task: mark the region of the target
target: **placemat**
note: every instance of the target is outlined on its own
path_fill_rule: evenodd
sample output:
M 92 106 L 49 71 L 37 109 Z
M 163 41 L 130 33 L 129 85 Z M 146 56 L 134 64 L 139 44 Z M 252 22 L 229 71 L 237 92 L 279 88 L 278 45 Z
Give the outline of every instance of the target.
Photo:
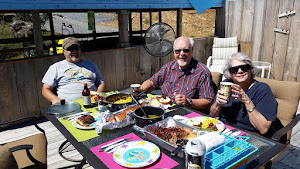
M 189 118 L 201 116 L 204 116 L 195 112 L 193 112 L 184 116 L 185 117 Z M 228 129 L 231 130 L 236 128 L 229 126 L 225 124 L 223 125 L 225 125 L 225 129 Z M 238 130 L 238 131 L 242 132 L 238 135 L 241 136 L 245 134 L 245 132 L 244 131 Z
M 103 130 L 102 133 L 98 134 L 96 133 L 94 129 L 88 130 L 83 130 L 75 128 L 72 124 L 72 121 L 64 120 L 61 119 L 64 117 L 62 117 L 58 119 L 64 126 L 75 138 L 78 142 L 86 141 L 87 140 L 107 133 L 111 131 L 107 130 Z M 72 101 L 79 103 L 81 106 L 82 111 L 88 112 L 99 113 L 97 109 L 95 109 L 99 106 L 97 104 L 95 107 L 89 108 L 85 108 L 81 105 L 83 105 L 83 100 L 82 98 L 75 100 Z M 115 94 L 116 93 L 120 93 L 117 91 L 112 91 L 110 92 L 106 92 L 107 95 Z
M 95 129 L 85 130 L 78 129 L 76 128 L 72 125 L 72 121 L 64 120 L 62 120 L 63 117 L 58 119 L 64 126 L 74 137 L 78 142 L 86 141 L 86 140 L 102 135 L 107 133 L 111 131 L 107 130 L 103 130 L 102 133 L 98 134 L 96 133 Z
M 114 169 L 126 169 L 126 167 L 121 166 L 114 161 L 113 156 L 112 158 L 113 153 L 108 154 L 104 152 L 98 152 L 99 149 L 103 146 L 110 143 L 118 140 L 122 138 L 127 138 L 131 137 L 133 138 L 129 141 L 144 140 L 142 139 L 133 133 L 131 133 L 126 135 L 115 139 L 110 141 L 94 147 L 90 149 L 107 167 Z M 163 153 L 161 153 L 161 157 L 154 163 L 148 166 L 142 168 L 158 169 L 156 168 L 172 168 L 178 165 L 178 163 Z

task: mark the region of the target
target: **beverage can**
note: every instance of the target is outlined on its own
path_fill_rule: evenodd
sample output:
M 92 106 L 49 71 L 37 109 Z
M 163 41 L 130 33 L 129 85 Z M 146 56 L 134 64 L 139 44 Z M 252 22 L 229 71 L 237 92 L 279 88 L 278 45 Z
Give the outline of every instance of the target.
M 220 88 L 223 92 L 223 94 L 226 98 L 227 104 L 230 100 L 232 92 L 231 91 L 231 86 L 234 84 L 231 82 L 221 82 L 220 84 Z

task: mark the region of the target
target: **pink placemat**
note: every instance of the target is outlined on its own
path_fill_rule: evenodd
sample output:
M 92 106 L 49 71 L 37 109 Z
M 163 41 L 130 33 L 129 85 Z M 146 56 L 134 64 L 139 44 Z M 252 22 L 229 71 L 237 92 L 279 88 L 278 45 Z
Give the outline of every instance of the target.
M 122 138 L 127 138 L 131 137 L 133 138 L 129 141 L 143 140 L 141 138 L 132 133 L 126 135 L 115 139 L 105 143 L 101 144 L 90 149 L 106 166 L 112 169 L 126 169 L 126 167 L 121 166 L 114 161 L 113 156 L 112 158 L 113 153 L 108 154 L 104 152 L 98 152 L 98 149 L 105 145 L 118 140 Z M 163 153 L 161 153 L 161 155 L 159 159 L 154 163 L 148 166 L 142 168 L 156 169 L 154 168 L 172 168 L 178 165 L 178 163 Z
M 185 117 L 189 118 L 201 116 L 204 116 L 195 112 L 193 112 L 184 116 Z M 236 128 L 229 126 L 225 124 L 225 129 L 230 129 L 231 130 Z M 241 136 L 245 134 L 245 132 L 244 131 L 238 130 L 238 131 L 242 132 L 238 135 Z

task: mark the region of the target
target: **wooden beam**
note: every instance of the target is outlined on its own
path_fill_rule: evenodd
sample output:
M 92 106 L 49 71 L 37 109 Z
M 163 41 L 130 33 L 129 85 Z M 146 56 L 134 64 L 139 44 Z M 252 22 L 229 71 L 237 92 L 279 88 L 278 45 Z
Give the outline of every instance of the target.
M 182 8 L 178 9 L 177 10 L 177 25 L 176 29 L 177 37 L 183 36 L 182 35 L 182 24 L 183 10 Z
M 34 30 L 34 40 L 35 44 L 36 54 L 39 58 L 39 56 L 44 56 L 43 41 L 41 27 L 41 23 L 39 15 L 39 11 L 37 10 L 33 10 L 35 11 L 32 11 L 33 30 Z
M 119 41 L 118 46 L 121 47 L 128 47 L 130 46 L 129 39 L 128 25 L 129 15 L 130 11 L 128 10 L 119 10 L 118 14 L 119 26 Z
M 226 36 L 225 35 L 225 15 L 224 8 L 216 8 L 215 26 L 215 36 L 222 37 Z
M 51 45 L 53 48 L 53 54 L 56 55 L 57 53 L 56 49 L 55 51 L 56 47 L 55 36 L 54 28 L 53 19 L 52 12 L 48 12 L 49 18 L 49 22 L 51 35 L 52 45 Z
M 142 12 L 140 12 L 140 29 L 142 32 L 143 28 L 142 16 Z M 143 35 L 141 31 L 141 33 L 141 38 Z

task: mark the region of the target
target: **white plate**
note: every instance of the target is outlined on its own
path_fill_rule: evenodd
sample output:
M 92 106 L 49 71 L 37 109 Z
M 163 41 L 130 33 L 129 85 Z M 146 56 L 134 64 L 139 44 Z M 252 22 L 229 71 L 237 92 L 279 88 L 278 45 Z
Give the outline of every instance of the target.
M 147 166 L 155 162 L 160 156 L 160 151 L 159 147 L 152 143 L 147 141 L 130 141 L 119 147 L 114 151 L 113 156 L 114 161 L 120 165 L 129 168 L 138 168 L 142 167 Z
M 190 126 L 193 126 L 192 121 L 193 120 L 198 120 L 203 123 L 205 120 L 210 119 L 214 119 L 210 117 L 198 116 L 200 117 L 194 117 L 186 120 L 184 123 Z M 222 131 L 226 128 L 225 127 L 224 123 L 219 120 L 217 120 L 216 126 L 218 130 L 218 131 Z
M 72 125 L 77 128 L 80 129 L 84 129 L 82 130 L 89 129 L 95 129 L 96 126 L 95 125 L 96 121 L 97 121 L 101 119 L 97 118 L 96 118 L 93 116 L 95 120 L 97 120 L 93 123 L 89 124 L 89 126 L 85 127 L 86 126 L 82 126 L 76 123 L 77 118 L 72 121 Z

